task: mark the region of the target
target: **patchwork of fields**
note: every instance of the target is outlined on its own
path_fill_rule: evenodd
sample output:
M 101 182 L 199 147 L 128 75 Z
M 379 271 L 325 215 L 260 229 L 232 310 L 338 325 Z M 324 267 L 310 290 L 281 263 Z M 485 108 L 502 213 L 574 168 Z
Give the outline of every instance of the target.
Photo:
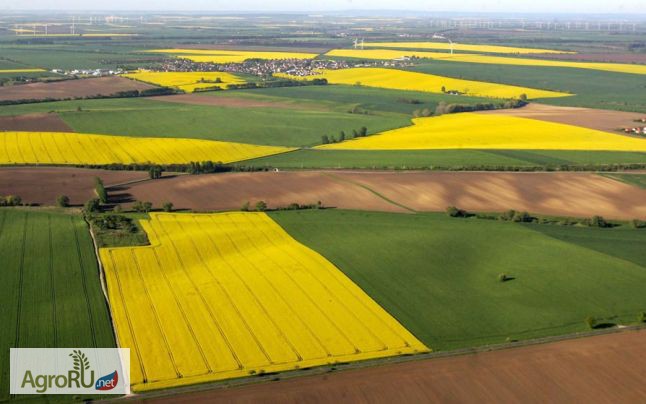
M 133 347 L 132 381 L 137 391 L 348 361 L 427 351 L 428 349 L 322 256 L 298 243 L 263 213 L 223 213 L 212 215 L 177 214 L 151 214 L 151 220 L 141 222 L 151 241 L 151 247 L 129 247 L 100 249 L 100 254 L 107 276 L 112 312 L 117 328 L 120 346 Z
M 366 59 L 383 59 L 388 60 L 408 57 L 427 58 L 453 62 L 473 63 L 503 65 L 533 66 L 548 67 L 559 67 L 587 69 L 622 73 L 641 74 L 646 74 L 646 65 L 613 63 L 575 62 L 566 61 L 508 57 L 487 55 L 471 54 L 455 54 L 435 52 L 376 49 L 361 50 L 357 49 L 336 49 L 328 52 L 326 56 L 334 58 L 335 57 Z
M 447 77 L 383 68 L 352 68 L 354 69 L 325 70 L 314 76 L 305 76 L 306 79 L 323 78 L 333 84 L 341 84 L 360 85 L 401 90 L 424 91 L 441 94 L 446 92 L 457 91 L 469 96 L 499 98 L 519 98 L 523 93 L 530 99 L 568 96 L 571 94 L 529 88 L 474 81 L 456 79 Z M 288 75 L 276 74 L 280 77 L 295 78 Z
M 646 140 L 574 126 L 525 118 L 501 115 L 469 113 L 462 113 L 430 118 L 418 118 L 413 120 L 413 126 L 385 132 L 374 136 L 364 137 L 345 142 L 318 146 L 322 149 L 358 149 L 397 150 L 420 149 L 509 149 L 564 150 L 646 151 Z
M 224 72 L 157 72 L 141 70 L 122 75 L 128 78 L 147 83 L 154 84 L 161 86 L 177 88 L 186 92 L 191 93 L 197 90 L 211 89 L 215 88 L 224 89 L 230 84 L 244 84 L 246 81 L 232 74 Z
M 260 146 L 238 143 L 200 140 L 194 139 L 148 138 L 70 133 L 42 132 L 0 132 L 0 164 L 92 164 L 96 165 L 118 163 L 124 164 L 143 163 L 172 164 L 190 163 L 192 161 L 208 161 L 227 163 L 250 159 L 292 150 L 285 147 Z
M 160 53 L 172 55 L 198 62 L 227 63 L 241 63 L 247 60 L 254 59 L 311 59 L 317 57 L 319 54 L 296 52 L 275 52 L 251 51 L 229 50 L 219 50 L 211 49 L 207 50 L 195 49 L 181 49 L 158 49 L 145 51 L 151 53 Z
M 0 393 L 0 401 L 9 400 L 9 347 L 96 347 L 103 348 L 116 347 L 106 302 L 100 284 L 97 262 L 87 226 L 79 215 L 1 208 L 0 213 L 0 312 Z
M 624 392 L 631 402 L 644 396 L 641 365 L 621 365 L 642 346 L 628 338 L 599 353 L 582 339 L 550 345 L 452 357 L 464 350 L 490 350 L 646 325 L 646 58 L 642 44 L 645 24 L 305 14 L 86 16 L 9 13 L 0 19 L 0 401 L 23 400 L 9 393 L 9 349 L 13 347 L 123 347 L 131 350 L 131 385 L 140 400 L 259 381 L 260 401 L 512 401 L 540 396 L 542 402 L 601 398 L 596 385 Z M 282 396 L 261 395 L 285 382 L 263 383 L 313 372 L 324 376 L 298 379 L 308 393 L 284 390 Z M 187 401 L 245 399 L 234 387 L 221 394 L 183 397 Z M 326 391 L 328 378 L 342 384 L 353 378 L 351 370 L 378 364 L 387 366 L 355 371 L 355 384 L 346 390 Z M 43 401 L 80 401 L 82 396 L 43 397 Z M 388 370 L 390 361 L 411 365 Z M 223 163 L 212 173 L 207 162 Z
M 415 49 L 425 49 L 448 50 L 452 50 L 460 52 L 496 53 L 521 54 L 550 54 L 575 53 L 567 51 L 548 49 L 521 47 L 517 47 L 490 45 L 482 45 L 455 43 L 438 42 L 368 42 L 361 45 L 370 48 L 392 48 Z

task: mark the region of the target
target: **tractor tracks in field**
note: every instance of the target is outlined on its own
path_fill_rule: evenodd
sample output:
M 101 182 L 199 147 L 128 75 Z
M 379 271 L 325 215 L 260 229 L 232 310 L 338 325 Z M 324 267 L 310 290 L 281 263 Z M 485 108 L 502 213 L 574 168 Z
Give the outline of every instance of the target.
M 417 211 L 405 205 L 391 199 L 380 193 L 367 185 L 355 180 L 353 180 L 339 176 L 330 172 L 322 172 L 322 174 L 328 177 L 337 182 L 350 184 L 364 189 L 381 199 L 388 203 L 408 211 L 411 213 L 417 213 Z

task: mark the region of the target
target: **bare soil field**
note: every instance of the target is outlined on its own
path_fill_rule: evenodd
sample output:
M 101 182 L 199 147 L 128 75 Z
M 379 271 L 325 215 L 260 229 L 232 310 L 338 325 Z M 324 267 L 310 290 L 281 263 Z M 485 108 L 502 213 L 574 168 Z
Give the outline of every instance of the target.
M 127 205 L 135 200 L 150 201 L 157 207 L 169 200 L 178 209 L 190 209 L 198 211 L 239 210 L 246 201 L 252 205 L 263 199 L 270 208 L 285 207 L 292 203 L 314 204 L 321 200 L 324 207 L 393 212 L 442 211 L 449 205 L 472 211 L 501 211 L 513 209 L 551 215 L 585 217 L 596 215 L 617 219 L 646 218 L 646 190 L 613 179 L 590 173 L 429 172 L 301 171 L 214 174 L 210 175 L 171 175 L 156 181 L 143 181 L 117 186 L 113 185 L 146 179 L 148 173 L 56 167 L 0 167 L 0 195 L 14 194 L 21 196 L 26 203 L 53 204 L 59 194 L 66 193 L 76 205 L 82 203 L 93 196 L 94 176 L 100 176 L 109 188 L 111 202 Z
M 305 107 L 295 103 L 281 102 L 275 102 L 263 101 L 245 98 L 223 97 L 192 94 L 179 94 L 173 95 L 149 97 L 149 99 L 157 101 L 171 102 L 196 105 L 217 106 L 240 108 L 273 108 L 296 109 L 313 109 L 309 106 Z
M 546 121 L 573 125 L 620 134 L 617 129 L 644 125 L 633 121 L 633 120 L 646 117 L 646 115 L 638 113 L 593 109 L 587 108 L 555 106 L 531 103 L 524 107 L 515 109 L 506 109 L 487 111 L 480 111 L 477 113 L 488 114 L 495 114 L 522 117 Z
M 60 99 L 82 97 L 101 95 L 111 95 L 121 91 L 150 89 L 155 87 L 151 85 L 128 79 L 116 76 L 72 80 L 67 80 L 49 83 L 37 83 L 0 87 L 0 101 L 11 100 L 40 99 L 50 98 L 55 99 Z
M 182 395 L 146 400 L 157 403 L 265 403 L 269 402 L 292 403 L 419 403 L 425 402 L 460 403 L 629 403 L 646 402 L 646 391 L 643 387 L 646 362 L 636 359 L 646 355 L 646 330 L 631 331 L 467 355 L 414 361 L 338 372 L 241 387 L 217 389 Z
M 576 54 L 536 54 L 528 55 L 526 56 L 544 59 L 553 59 L 579 61 L 601 62 L 618 63 L 629 63 L 646 64 L 646 54 L 642 53 L 578 53 Z
M 30 203 L 42 205 L 54 205 L 57 197 L 63 194 L 68 196 L 72 205 L 81 205 L 94 196 L 94 178 L 98 176 L 103 180 L 106 186 L 142 179 L 148 178 L 148 174 L 144 172 L 99 170 L 57 167 L 40 168 L 30 167 L 2 167 L 0 171 L 0 195 L 17 195 L 21 197 L 24 203 Z
M 456 172 L 345 172 L 338 175 L 365 185 L 387 198 L 398 202 L 415 210 L 426 211 L 444 210 L 448 206 L 453 205 L 463 209 L 475 211 L 501 211 L 512 209 L 552 215 L 585 217 L 599 215 L 609 218 L 621 219 L 646 218 L 646 190 L 590 173 L 563 172 L 558 173 Z
M 0 131 L 30 131 L 53 132 L 74 132 L 72 128 L 67 125 L 56 113 L 36 113 L 17 116 L 0 116 Z
M 239 210 L 247 200 L 252 205 L 261 200 L 265 201 L 270 208 L 285 207 L 291 203 L 312 204 L 321 201 L 324 206 L 348 209 L 357 209 L 398 212 L 405 212 L 406 210 L 391 203 L 363 188 L 331 177 L 322 172 L 277 172 L 233 173 L 191 176 L 182 176 L 154 181 L 149 181 L 118 188 L 113 193 L 123 201 L 132 200 L 151 201 L 156 207 L 167 201 L 171 201 L 177 209 L 191 209 L 204 211 L 215 210 Z
M 235 173 L 193 176 L 179 176 L 158 181 L 147 181 L 120 188 L 113 193 L 126 202 L 133 200 L 152 201 L 156 207 L 169 200 L 179 209 L 210 210 L 237 210 L 248 200 L 252 205 L 262 199 L 272 208 L 286 206 L 294 202 L 302 204 L 322 202 L 324 206 L 351 209 L 404 212 L 411 211 L 442 211 L 451 204 L 471 211 L 502 211 L 510 209 L 525 210 L 535 213 L 568 216 L 586 216 L 601 215 L 607 218 L 625 219 L 646 218 L 646 190 L 590 173 L 513 173 L 491 172 L 407 172 L 323 171 Z

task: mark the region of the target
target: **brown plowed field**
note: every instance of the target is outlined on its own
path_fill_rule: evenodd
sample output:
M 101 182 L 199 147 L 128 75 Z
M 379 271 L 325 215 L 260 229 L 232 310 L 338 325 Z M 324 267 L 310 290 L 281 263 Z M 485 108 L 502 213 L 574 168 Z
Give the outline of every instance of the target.
M 239 209 L 246 200 L 253 204 L 259 200 L 265 200 L 270 207 L 285 206 L 293 202 L 304 204 L 320 201 L 326 206 L 351 209 L 406 212 L 399 204 L 418 211 L 441 211 L 451 204 L 472 211 L 501 211 L 509 209 L 524 210 L 536 213 L 570 216 L 584 216 L 601 215 L 607 218 L 627 219 L 646 218 L 646 190 L 590 173 L 511 173 L 489 172 L 356 172 L 348 171 L 332 172 L 309 171 L 295 172 L 235 173 L 193 176 L 181 176 L 158 181 L 143 182 L 118 190 L 137 200 L 151 201 L 157 206 L 166 201 L 172 201 L 177 208 L 200 210 L 216 210 Z
M 282 102 L 275 102 L 256 100 L 247 98 L 229 97 L 223 97 L 207 95 L 187 94 L 148 97 L 152 100 L 196 105 L 217 106 L 243 108 L 272 108 L 295 109 L 314 109 L 311 103 L 306 106 L 294 103 Z
M 407 362 L 360 369 L 227 389 L 217 389 L 184 395 L 153 399 L 146 401 L 161 403 L 361 403 L 563 403 L 646 403 L 644 380 L 646 373 L 646 361 L 641 360 L 646 354 L 646 331 L 641 330 L 576 339 L 518 348 L 458 356 Z
M 2 167 L 0 171 L 0 196 L 19 195 L 25 203 L 33 203 L 43 205 L 54 205 L 58 196 L 67 194 L 72 205 L 81 205 L 94 196 L 94 178 L 98 176 L 103 180 L 106 186 L 135 180 L 148 178 L 148 174 L 144 172 L 97 170 L 74 168 L 53 167 L 45 168 L 17 167 Z
M 526 210 L 530 212 L 563 216 L 586 216 L 601 215 L 607 218 L 625 219 L 646 218 L 646 190 L 594 174 L 569 172 L 555 173 L 453 172 L 347 172 L 341 174 L 344 178 L 351 179 L 364 184 L 387 198 L 416 210 L 436 211 L 445 209 L 449 204 L 472 211 L 501 211 L 509 209 Z
M 69 80 L 47 83 L 37 83 L 0 87 L 0 101 L 9 100 L 38 99 L 43 99 L 47 98 L 60 99 L 92 96 L 101 95 L 111 95 L 121 91 L 150 89 L 156 87 L 143 83 L 116 76 L 104 77 L 73 80 Z
M 15 116 L 0 116 L 0 131 L 31 131 L 54 132 L 73 132 L 73 129 L 68 126 L 56 113 L 38 113 L 36 114 L 31 114 Z
M 563 107 L 532 103 L 524 107 L 515 109 L 507 109 L 487 111 L 481 111 L 477 113 L 505 115 L 521 117 L 566 124 L 574 125 L 618 134 L 617 130 L 626 127 L 643 126 L 633 120 L 646 117 L 646 114 L 575 107 Z
M 150 201 L 156 206 L 170 200 L 177 209 L 212 210 L 238 210 L 247 200 L 253 205 L 262 199 L 272 208 L 287 206 L 291 203 L 310 204 L 321 201 L 324 206 L 348 209 L 358 209 L 382 211 L 405 212 L 406 210 L 388 202 L 361 187 L 338 180 L 320 172 L 259 172 L 257 173 L 236 173 L 190 176 L 182 176 L 154 181 L 145 182 L 122 188 L 119 192 L 131 195 L 133 200 Z
M 488 211 L 495 212 L 513 209 L 552 215 L 586 217 L 597 215 L 618 219 L 646 218 L 646 190 L 591 173 L 430 172 L 308 171 L 285 171 L 279 172 L 233 173 L 194 176 L 186 175 L 172 176 L 154 181 L 144 181 L 112 188 L 110 192 L 114 202 L 127 204 L 135 200 L 150 201 L 157 207 L 169 200 L 178 209 L 192 209 L 198 211 L 225 210 L 238 210 L 247 200 L 252 206 L 262 199 L 270 208 L 285 207 L 291 203 L 310 204 L 321 201 L 325 207 L 393 212 L 428 211 L 441 211 L 451 205 L 472 211 Z M 59 194 L 66 193 L 76 203 L 81 203 L 92 196 L 93 177 L 100 176 L 107 186 L 146 178 L 148 173 L 70 168 L 25 168 L 10 167 L 0 169 L 0 195 L 18 194 L 24 201 L 51 205 Z

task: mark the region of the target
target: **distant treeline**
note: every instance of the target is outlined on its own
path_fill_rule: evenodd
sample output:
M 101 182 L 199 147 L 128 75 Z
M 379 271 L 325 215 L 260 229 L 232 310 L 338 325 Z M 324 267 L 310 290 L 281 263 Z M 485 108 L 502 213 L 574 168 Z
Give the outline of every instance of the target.
M 7 105 L 12 105 L 34 103 L 79 100 L 99 99 L 120 98 L 127 98 L 144 97 L 166 95 L 175 94 L 179 91 L 166 87 L 153 88 L 142 90 L 133 90 L 121 91 L 107 95 L 101 95 L 101 94 L 79 97 L 53 98 L 51 97 L 36 99 L 4 100 L 0 101 L 0 106 Z
M 147 163 L 145 164 L 123 164 L 117 163 L 98 165 L 75 165 L 75 167 L 84 168 L 113 170 L 118 171 L 137 171 L 160 172 L 159 170 L 166 172 L 179 172 L 193 174 L 200 174 L 230 172 L 268 171 L 271 167 L 266 167 L 250 166 L 234 164 L 225 164 L 221 162 L 205 161 L 201 162 L 191 162 L 187 164 L 169 164 L 163 165 Z
M 480 111 L 488 110 L 507 109 L 519 108 L 527 105 L 527 102 L 519 99 L 512 99 L 498 103 L 487 103 L 465 104 L 458 104 L 454 103 L 448 104 L 442 101 L 436 107 L 434 112 L 427 108 L 415 110 L 413 113 L 414 117 L 420 117 L 439 116 L 445 114 Z
M 328 81 L 325 79 L 314 79 L 312 80 L 279 80 L 263 82 L 259 83 L 253 82 L 238 84 L 228 84 L 225 90 L 251 89 L 264 88 L 292 87 L 318 85 L 327 85 Z M 224 91 L 222 88 L 215 86 L 216 87 L 203 88 L 194 90 L 195 92 Z

